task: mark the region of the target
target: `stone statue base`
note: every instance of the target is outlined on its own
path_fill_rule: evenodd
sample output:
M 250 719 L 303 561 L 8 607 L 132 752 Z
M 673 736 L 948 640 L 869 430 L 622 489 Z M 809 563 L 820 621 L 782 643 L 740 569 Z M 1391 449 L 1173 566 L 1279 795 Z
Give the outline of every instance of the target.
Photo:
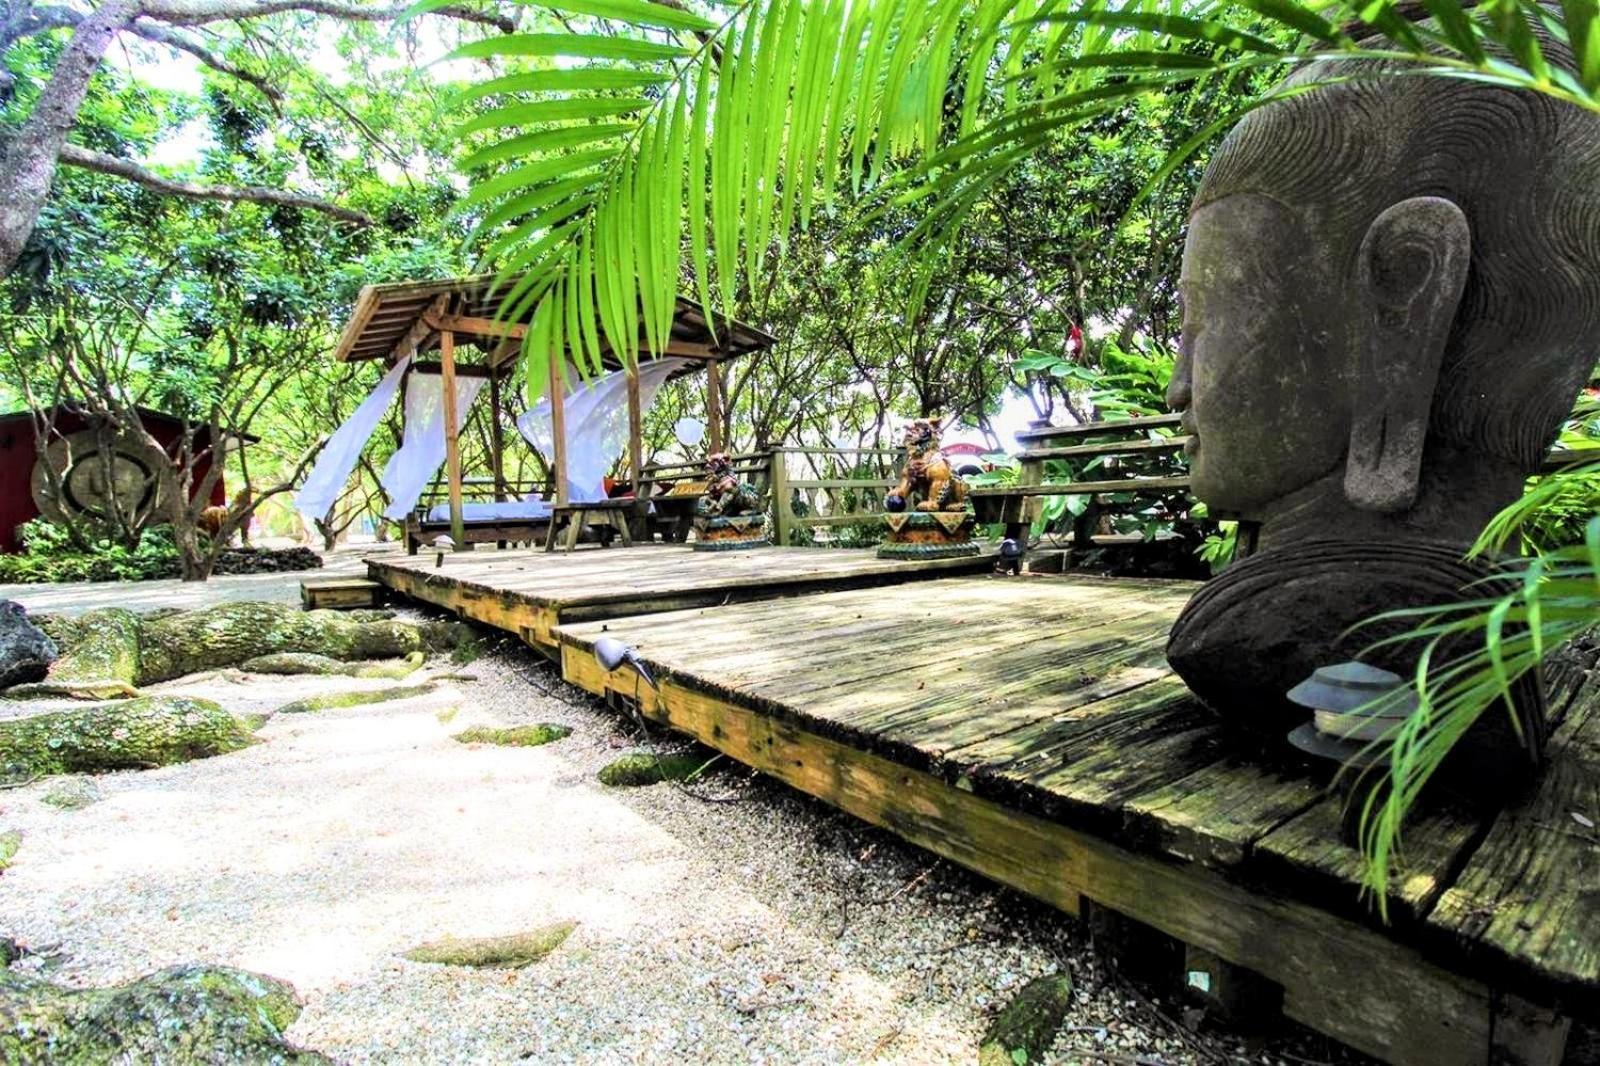
M 1232 564 L 1198 591 L 1175 622 L 1167 649 L 1168 662 L 1202 702 L 1230 722 L 1281 745 L 1310 715 L 1288 698 L 1288 692 L 1319 668 L 1356 659 L 1409 678 L 1421 648 L 1413 643 L 1372 646 L 1421 622 L 1415 617 L 1350 628 L 1389 609 L 1436 606 L 1486 594 L 1477 583 L 1494 571 L 1484 561 L 1464 561 L 1465 546 L 1437 541 L 1371 543 L 1328 538 L 1267 550 Z M 1526 674 L 1513 688 L 1520 730 L 1502 708 L 1493 709 L 1466 731 L 1435 777 L 1441 786 L 1465 786 L 1488 802 L 1500 802 L 1532 779 L 1541 761 L 1546 713 L 1539 673 Z M 1468 649 L 1465 645 L 1447 643 L 1436 650 L 1434 661 L 1442 665 Z
M 881 559 L 930 559 L 964 557 L 978 554 L 979 546 L 971 537 L 975 522 L 972 513 L 962 511 L 914 511 L 883 514 L 883 518 L 888 530 L 888 539 L 877 548 L 877 557 Z
M 701 552 L 741 550 L 768 546 L 765 529 L 765 515 L 761 514 L 696 519 L 695 527 L 699 536 L 691 546 L 694 551 Z

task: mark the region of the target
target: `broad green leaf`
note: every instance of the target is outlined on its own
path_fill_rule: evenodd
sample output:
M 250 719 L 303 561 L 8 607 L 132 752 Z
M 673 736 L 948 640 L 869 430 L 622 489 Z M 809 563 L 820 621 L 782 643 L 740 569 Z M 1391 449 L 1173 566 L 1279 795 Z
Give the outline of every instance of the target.
M 709 31 L 716 28 L 716 24 L 689 11 L 643 0 L 539 0 L 539 6 L 578 15 L 584 15 L 624 21 L 633 25 L 696 31 Z
M 461 168 L 469 170 L 514 158 L 526 158 L 565 148 L 576 147 L 602 140 L 624 138 L 637 127 L 630 123 L 597 123 L 544 129 L 499 142 L 470 154 L 461 161 Z

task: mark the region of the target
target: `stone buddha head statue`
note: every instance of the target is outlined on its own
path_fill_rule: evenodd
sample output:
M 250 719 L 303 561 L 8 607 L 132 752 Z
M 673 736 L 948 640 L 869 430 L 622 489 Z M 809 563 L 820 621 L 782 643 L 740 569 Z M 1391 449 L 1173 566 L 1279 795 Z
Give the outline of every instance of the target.
M 1600 354 L 1600 117 L 1546 96 L 1447 77 L 1394 76 L 1372 60 L 1323 62 L 1291 78 L 1289 86 L 1346 79 L 1282 98 L 1250 114 L 1220 144 L 1193 204 L 1183 264 L 1183 349 L 1167 398 L 1189 429 L 1193 492 L 1213 510 L 1260 524 L 1259 553 L 1232 566 L 1197 595 L 1174 630 L 1168 659 L 1197 693 L 1219 712 L 1281 733 L 1307 715 L 1282 695 L 1315 667 L 1355 656 L 1374 635 L 1346 636 L 1349 626 L 1383 610 L 1449 601 L 1482 572 L 1460 560 L 1489 517 L 1517 497 L 1527 476 L 1536 471 Z M 1572 65 L 1568 50 L 1542 40 L 1551 64 Z

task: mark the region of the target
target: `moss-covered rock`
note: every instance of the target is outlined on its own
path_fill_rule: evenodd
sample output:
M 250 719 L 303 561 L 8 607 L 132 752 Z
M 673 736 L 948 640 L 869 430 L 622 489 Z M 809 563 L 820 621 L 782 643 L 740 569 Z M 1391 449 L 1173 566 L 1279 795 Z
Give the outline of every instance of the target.
M 241 1062 L 310 1066 L 331 1061 L 319 1054 L 294 1047 L 283 1035 L 300 1013 L 301 1005 L 291 985 L 269 977 L 224 967 L 186 966 L 159 971 L 122 985 L 101 989 L 73 990 L 39 979 L 0 969 L 0 1061 L 9 1064 L 68 1064 L 158 1062 L 172 1066 Z
M 1073 983 L 1067 974 L 1055 974 L 1032 980 L 1002 1009 L 991 1024 L 980 1045 L 978 1066 L 1021 1066 L 1042 1061 L 1064 1025 L 1072 1004 Z
M 395 658 L 426 650 L 427 641 L 420 627 L 388 616 L 366 622 L 333 610 L 302 611 L 289 604 L 239 601 L 150 621 L 142 627 L 137 684 L 148 684 L 197 672 L 233 666 L 263 655 L 286 652 L 311 652 L 343 661 Z
M 6 870 L 11 864 L 20 847 L 22 840 L 21 831 L 11 830 L 0 832 L 0 872 Z M 10 960 L 4 960 L 3 964 L 8 965 Z
M 602 784 L 613 787 L 634 787 L 651 785 L 664 781 L 682 781 L 695 776 L 706 763 L 706 758 L 696 754 L 677 754 L 659 755 L 648 752 L 633 752 L 622 756 L 602 768 L 597 775 Z
M 79 810 L 98 802 L 102 797 L 99 789 L 92 779 L 79 776 L 66 776 L 53 781 L 40 797 L 40 802 L 64 810 Z
M 96 698 L 129 694 L 139 681 L 141 617 L 133 611 L 121 608 L 107 608 L 88 612 L 78 617 L 45 616 L 38 619 L 39 626 L 57 643 L 61 653 L 49 669 L 46 680 L 12 690 L 12 696 L 26 696 L 36 691 L 52 694 L 70 694 Z
M 60 773 L 96 773 L 114 770 L 160 766 L 236 751 L 254 742 L 247 728 L 213 701 L 184 697 L 147 697 L 0 721 L 0 775 L 13 779 Z
M 474 726 L 453 735 L 457 742 L 472 744 L 483 743 L 507 746 L 539 746 L 563 739 L 572 733 L 571 727 L 556 723 L 540 723 L 536 724 L 498 728 L 494 727 Z
M 275 713 L 284 714 L 306 713 L 359 706 L 376 703 L 410 698 L 431 693 L 438 689 L 431 681 L 416 685 L 400 686 L 317 695 L 293 701 L 278 708 Z
M 446 937 L 424 943 L 403 953 L 401 957 L 417 962 L 480 968 L 510 969 L 523 967 L 546 957 L 564 942 L 577 925 L 572 921 L 563 921 L 528 931 L 499 937 L 471 938 Z
M 16 687 L 6 694 L 16 698 L 66 694 L 92 698 L 137 694 L 135 688 L 186 675 L 291 654 L 320 656 L 343 663 L 400 658 L 407 662 L 394 666 L 367 665 L 354 672 L 356 676 L 403 677 L 420 665 L 427 651 L 453 651 L 472 639 L 468 626 L 450 621 L 406 622 L 387 611 L 303 611 L 289 604 L 264 602 L 235 602 L 192 611 L 162 611 L 141 616 L 122 608 L 93 611 L 72 619 L 53 615 L 38 622 L 63 650 L 45 681 Z M 307 661 L 276 659 L 281 672 L 320 672 Z
M 330 656 L 308 652 L 283 652 L 254 657 L 243 662 L 240 666 L 245 672 L 276 675 L 348 676 L 366 678 L 403 679 L 422 667 L 426 654 L 415 650 L 396 663 L 372 662 L 344 662 Z

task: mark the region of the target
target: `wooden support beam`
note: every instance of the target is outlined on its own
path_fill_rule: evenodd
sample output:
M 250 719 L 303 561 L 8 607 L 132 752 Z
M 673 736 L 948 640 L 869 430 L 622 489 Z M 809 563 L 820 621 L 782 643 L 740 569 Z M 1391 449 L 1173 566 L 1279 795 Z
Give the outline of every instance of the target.
M 457 546 L 465 546 L 465 531 L 463 514 L 456 379 L 454 355 L 454 334 L 447 330 L 440 333 L 442 392 L 449 502 L 452 536 Z
M 550 459 L 556 506 L 564 506 L 569 503 L 569 488 L 567 479 L 565 417 L 564 408 L 565 380 L 565 361 L 560 352 L 552 352 L 548 361 L 549 373 L 548 385 L 551 408 L 551 421 L 553 444 Z
M 526 337 L 527 329 L 526 324 L 501 322 L 488 318 L 453 315 L 431 311 L 423 316 L 423 320 L 435 330 L 482 336 L 520 339 Z
M 636 363 L 627 368 L 628 455 L 630 476 L 637 497 L 640 490 L 641 480 L 643 475 L 642 432 L 642 404 L 638 368 Z
M 707 383 L 706 387 L 707 409 L 707 444 L 708 452 L 715 453 L 723 450 L 721 376 L 721 362 L 713 359 L 707 366 Z
M 501 423 L 501 389 L 498 375 L 491 374 L 489 380 L 490 396 L 489 421 L 491 475 L 493 480 L 494 497 L 497 502 L 502 502 L 507 498 L 503 464 L 504 439 Z
M 423 348 L 432 335 L 439 331 L 426 320 L 435 312 L 441 313 L 447 302 L 447 297 L 440 296 L 424 311 L 390 351 L 386 362 L 391 365 L 403 357 L 414 354 Z

